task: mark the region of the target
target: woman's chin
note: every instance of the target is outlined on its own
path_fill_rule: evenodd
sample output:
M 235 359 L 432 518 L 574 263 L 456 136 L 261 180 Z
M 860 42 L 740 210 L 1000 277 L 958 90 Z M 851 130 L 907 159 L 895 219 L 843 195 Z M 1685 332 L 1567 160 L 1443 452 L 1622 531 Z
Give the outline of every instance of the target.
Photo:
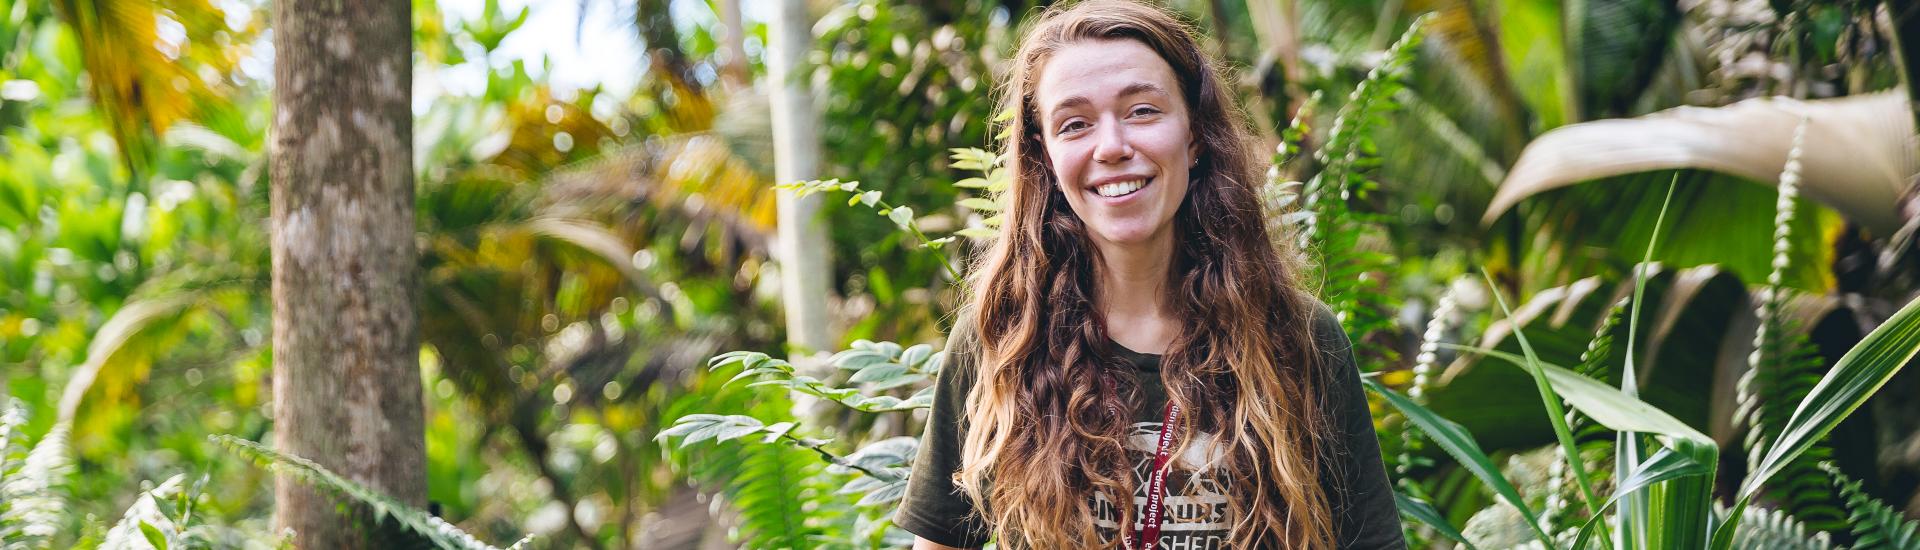
M 1115 224 L 1104 227 L 1095 227 L 1093 233 L 1105 244 L 1130 247 L 1147 245 L 1153 242 L 1155 235 L 1154 227 L 1144 224 Z

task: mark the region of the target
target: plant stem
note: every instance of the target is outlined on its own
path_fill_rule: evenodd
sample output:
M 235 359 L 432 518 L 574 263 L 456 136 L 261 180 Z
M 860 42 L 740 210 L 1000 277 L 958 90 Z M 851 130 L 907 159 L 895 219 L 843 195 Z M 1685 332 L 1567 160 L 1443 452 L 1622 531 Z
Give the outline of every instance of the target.
M 895 479 L 896 476 L 884 475 L 857 464 L 824 449 L 824 444 L 803 439 L 794 436 L 789 433 L 782 433 L 782 438 L 788 440 L 797 446 L 812 450 L 821 455 L 823 459 L 830 463 L 859 471 L 871 477 L 878 479 L 888 480 Z
M 950 262 L 945 254 L 938 249 L 928 246 L 937 253 L 942 265 L 956 283 L 962 280 L 959 270 Z M 917 220 L 910 220 L 903 226 L 924 245 L 932 244 L 932 240 L 918 227 Z M 877 200 L 874 205 L 885 211 L 890 211 L 895 207 L 882 200 Z

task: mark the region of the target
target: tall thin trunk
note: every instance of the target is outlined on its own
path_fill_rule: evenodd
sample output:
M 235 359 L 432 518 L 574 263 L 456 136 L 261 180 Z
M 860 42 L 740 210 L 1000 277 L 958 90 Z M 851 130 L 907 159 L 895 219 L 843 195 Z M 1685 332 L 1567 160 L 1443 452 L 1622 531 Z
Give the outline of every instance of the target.
M 410 113 L 411 65 L 410 3 L 405 0 L 338 0 L 277 3 L 275 11 L 275 69 L 271 196 L 275 446 L 412 505 L 425 505 L 423 409 L 418 358 L 419 328 L 415 309 L 416 267 Z M 295 530 L 294 546 L 302 548 L 371 548 L 366 512 L 340 515 L 332 498 L 285 474 L 276 477 L 274 527 Z
M 804 0 L 779 0 L 769 31 L 768 71 L 774 87 L 771 100 L 777 178 L 781 183 L 817 179 L 821 155 L 819 115 L 812 104 L 808 79 L 795 71 L 812 45 L 811 23 Z M 831 265 L 826 226 L 820 215 L 823 196 L 801 198 L 789 191 L 778 194 L 778 241 L 776 251 L 781 273 L 789 346 L 809 354 L 832 350 L 833 343 L 827 310 L 828 279 Z
M 741 0 L 719 0 L 722 27 L 727 34 L 719 43 L 725 59 L 719 72 L 723 81 L 730 91 L 739 92 L 748 86 L 752 80 L 744 49 L 745 28 L 743 23 L 741 9 Z

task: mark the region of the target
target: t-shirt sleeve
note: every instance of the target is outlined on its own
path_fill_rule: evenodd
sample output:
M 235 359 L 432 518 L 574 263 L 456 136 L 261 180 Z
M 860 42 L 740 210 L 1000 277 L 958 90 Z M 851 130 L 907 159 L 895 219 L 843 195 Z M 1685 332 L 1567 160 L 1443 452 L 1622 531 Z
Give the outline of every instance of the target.
M 936 377 L 933 402 L 902 501 L 892 518 L 895 524 L 920 537 L 946 546 L 966 548 L 983 546 L 990 536 L 972 501 L 952 483 L 951 475 L 959 469 L 964 431 L 963 421 L 967 396 L 972 386 L 978 351 L 963 322 L 957 324 L 947 348 L 945 364 Z
M 1320 305 L 1313 324 L 1324 365 L 1333 369 L 1328 378 L 1328 411 L 1330 423 L 1335 430 L 1327 490 L 1337 530 L 1337 547 L 1342 550 L 1407 549 L 1392 489 L 1383 464 L 1381 453 L 1350 340 L 1328 307 Z

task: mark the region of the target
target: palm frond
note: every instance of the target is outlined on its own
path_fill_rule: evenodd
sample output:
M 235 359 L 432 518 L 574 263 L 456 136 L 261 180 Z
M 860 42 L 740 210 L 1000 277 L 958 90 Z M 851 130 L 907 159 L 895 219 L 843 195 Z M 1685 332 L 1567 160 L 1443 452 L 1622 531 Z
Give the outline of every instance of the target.
M 1750 182 L 1775 182 L 1792 147 L 1793 129 L 1804 119 L 1808 122 L 1800 183 L 1803 194 L 1884 236 L 1901 226 L 1895 206 L 1910 174 L 1920 171 L 1920 156 L 1912 151 L 1914 128 L 1903 93 L 1897 91 L 1806 102 L 1783 98 L 1752 99 L 1723 107 L 1681 107 L 1631 119 L 1607 119 L 1561 127 L 1540 136 L 1527 146 L 1513 166 L 1482 220 L 1489 223 L 1524 199 L 1555 188 L 1621 175 L 1673 169 L 1697 169 L 1732 175 Z

